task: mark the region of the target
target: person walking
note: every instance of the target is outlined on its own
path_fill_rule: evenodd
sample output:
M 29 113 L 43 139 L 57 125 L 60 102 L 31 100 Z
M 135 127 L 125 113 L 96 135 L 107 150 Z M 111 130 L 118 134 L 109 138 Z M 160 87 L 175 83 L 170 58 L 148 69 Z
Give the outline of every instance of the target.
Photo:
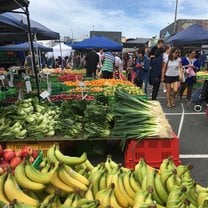
M 187 97 L 186 95 L 187 100 L 187 104 L 189 105 L 191 101 L 191 98 L 194 84 L 196 83 L 196 72 L 200 70 L 200 63 L 196 57 L 196 51 L 194 50 L 192 50 L 187 56 L 182 59 L 182 65 L 184 69 L 185 73 L 185 82 L 182 82 L 180 86 L 179 93 L 180 99 L 182 102 L 182 97 L 185 90 L 187 87 Z
M 163 46 L 164 44 L 164 40 L 160 39 L 159 39 L 156 46 L 154 46 L 151 50 L 149 55 L 150 57 L 150 68 L 151 66 L 149 77 L 149 84 L 153 86 L 152 95 L 152 100 L 156 100 L 160 86 L 161 80 L 162 65 L 163 61 L 163 56 L 164 50 Z
M 96 74 L 97 66 L 99 63 L 99 56 L 94 50 L 90 50 L 92 51 L 88 52 L 85 58 L 86 64 L 86 77 L 88 77 L 92 78 L 96 77 Z
M 161 81 L 163 81 L 166 85 L 166 93 L 167 103 L 167 107 L 174 107 L 175 105 L 175 98 L 178 92 L 178 84 L 179 80 L 180 70 L 182 70 L 181 58 L 177 56 L 179 52 L 177 48 L 173 48 L 170 52 L 167 59 L 164 60 L 163 64 Z
M 167 63 L 168 57 L 170 53 L 171 49 L 171 46 L 170 45 L 166 45 L 165 48 L 165 52 L 163 54 L 163 63 Z M 167 90 L 166 89 L 166 85 L 163 81 L 163 91 L 165 94 Z
M 136 71 L 139 81 L 140 79 L 139 83 L 140 83 L 139 85 L 143 90 L 145 93 L 146 95 L 147 93 L 147 89 L 149 78 L 150 61 L 149 57 L 145 56 L 144 51 L 145 50 L 139 50 L 138 52 L 138 56 L 136 60 L 136 65 L 137 71 Z
M 112 79 L 113 77 L 114 67 L 115 59 L 113 55 L 110 51 L 106 52 L 104 54 L 104 60 L 102 68 L 101 67 L 102 77 L 105 79 Z

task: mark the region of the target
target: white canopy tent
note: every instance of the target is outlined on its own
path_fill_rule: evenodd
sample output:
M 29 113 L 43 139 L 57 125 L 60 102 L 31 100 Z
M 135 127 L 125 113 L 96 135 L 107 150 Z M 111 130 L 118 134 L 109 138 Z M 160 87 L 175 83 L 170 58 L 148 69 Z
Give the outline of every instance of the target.
M 67 44 L 61 43 L 59 44 L 55 45 L 57 46 L 52 47 L 53 51 L 54 52 L 48 52 L 48 57 L 54 56 L 54 58 L 58 58 L 58 56 L 62 57 L 63 58 L 67 56 L 71 56 L 70 55 L 72 51 L 72 47 L 65 45 Z

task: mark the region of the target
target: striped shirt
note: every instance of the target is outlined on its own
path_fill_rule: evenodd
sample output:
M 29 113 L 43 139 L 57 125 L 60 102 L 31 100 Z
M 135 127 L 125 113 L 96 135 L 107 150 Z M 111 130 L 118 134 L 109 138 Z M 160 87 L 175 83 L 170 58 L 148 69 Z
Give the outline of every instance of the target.
M 106 71 L 113 72 L 113 67 L 115 60 L 115 59 L 112 53 L 110 52 L 105 52 L 104 57 L 104 62 L 102 67 L 102 71 Z

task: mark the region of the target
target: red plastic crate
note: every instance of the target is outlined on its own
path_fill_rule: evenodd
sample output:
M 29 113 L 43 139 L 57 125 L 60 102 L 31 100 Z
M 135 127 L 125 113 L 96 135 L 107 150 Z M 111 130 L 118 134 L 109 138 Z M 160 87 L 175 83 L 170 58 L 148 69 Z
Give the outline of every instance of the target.
M 179 153 L 179 139 L 174 133 L 174 137 L 171 139 L 163 139 L 159 138 L 149 139 L 144 139 L 138 142 L 138 140 L 132 139 L 129 141 L 125 150 L 124 157 L 125 163 L 125 167 L 132 168 L 134 168 L 137 163 L 139 162 L 140 158 L 144 158 L 147 163 L 148 164 L 153 167 L 158 168 L 163 160 L 170 156 L 172 157 L 175 164 L 178 165 L 180 164 Z

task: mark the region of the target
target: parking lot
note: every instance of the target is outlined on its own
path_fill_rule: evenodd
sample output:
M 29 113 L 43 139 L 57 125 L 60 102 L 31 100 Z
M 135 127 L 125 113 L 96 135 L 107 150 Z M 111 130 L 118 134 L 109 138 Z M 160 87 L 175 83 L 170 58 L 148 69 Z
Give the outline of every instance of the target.
M 208 186 L 208 119 L 204 111 L 198 113 L 193 110 L 193 104 L 187 105 L 185 97 L 181 104 L 179 101 L 176 102 L 177 104 L 175 108 L 166 108 L 166 102 L 165 95 L 161 91 L 158 98 L 159 102 L 160 101 L 167 118 L 173 129 L 177 135 L 179 128 L 183 110 L 184 108 L 184 119 L 182 125 L 181 131 L 179 136 L 180 146 L 180 159 L 183 164 L 191 163 L 194 167 L 191 172 L 195 180 L 199 183 L 204 186 Z

